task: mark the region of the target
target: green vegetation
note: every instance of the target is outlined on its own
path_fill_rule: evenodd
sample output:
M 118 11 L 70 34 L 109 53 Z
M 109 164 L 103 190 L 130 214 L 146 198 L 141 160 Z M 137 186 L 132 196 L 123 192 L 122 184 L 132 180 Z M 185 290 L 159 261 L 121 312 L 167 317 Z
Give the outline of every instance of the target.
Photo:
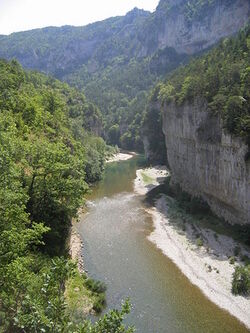
M 229 258 L 229 263 L 232 265 L 236 264 L 235 263 L 235 257 L 233 256 Z
M 237 37 L 223 40 L 218 46 L 214 48 L 206 55 L 192 61 L 186 67 L 181 67 L 168 77 L 165 83 L 155 89 L 159 91 L 158 97 L 162 104 L 167 105 L 170 103 L 175 103 L 180 106 L 186 102 L 193 103 L 196 98 L 203 99 L 207 102 L 212 114 L 217 115 L 223 119 L 225 129 L 230 133 L 244 138 L 249 145 L 250 143 L 250 114 L 249 103 L 250 95 L 249 91 L 250 81 L 249 59 L 250 53 L 250 38 L 249 33 L 250 29 L 249 26 L 239 33 Z
M 198 239 L 197 237 L 196 244 L 198 247 L 202 247 L 204 243 L 203 240 L 202 238 L 201 240 L 200 236 Z
M 245 265 L 247 266 L 237 266 L 233 275 L 232 288 L 232 290 L 233 294 L 238 295 L 238 294 L 243 295 L 249 295 L 250 293 L 250 265 Z
M 84 91 L 88 99 L 92 101 L 100 108 L 103 119 L 103 127 L 99 129 L 107 143 L 120 145 L 123 149 L 142 151 L 144 134 L 150 137 L 150 146 L 158 162 L 165 162 L 165 149 L 164 140 L 161 128 L 161 117 L 159 107 L 151 106 L 151 101 L 147 104 L 148 92 L 162 79 L 181 64 L 185 63 L 191 58 L 186 54 L 179 54 L 172 46 L 159 50 L 159 42 L 168 17 L 175 17 L 184 15 L 187 23 L 208 20 L 217 6 L 222 4 L 220 0 L 202 0 L 176 1 L 161 0 L 155 12 L 151 13 L 136 8 L 124 16 L 115 17 L 83 27 L 66 26 L 59 28 L 52 27 L 17 33 L 6 36 L 0 36 L 0 56 L 9 59 L 17 58 L 26 68 L 33 68 L 46 72 Z M 191 97 L 193 89 L 195 96 L 199 95 L 200 89 L 209 102 L 211 108 L 224 114 L 226 126 L 229 130 L 237 135 L 246 136 L 249 126 L 249 121 L 246 108 L 248 101 L 247 86 L 249 79 L 248 64 L 246 67 L 248 49 L 242 40 L 236 43 L 234 39 L 229 39 L 207 57 L 193 63 L 187 68 L 182 68 L 170 78 L 170 84 L 157 86 L 162 98 L 167 94 L 167 102 L 176 97 L 179 103 Z M 235 0 L 223 0 L 223 6 L 232 6 Z M 201 48 L 205 47 L 206 43 L 201 41 Z
M 148 184 L 152 183 L 153 179 L 154 178 L 152 178 L 145 173 L 146 172 L 141 172 L 141 175 L 143 179 L 144 184 Z
M 149 97 L 149 101 L 144 114 L 142 123 L 143 133 L 148 139 L 149 145 L 148 149 L 154 153 L 153 160 L 158 162 L 164 164 L 166 163 L 167 155 L 165 144 L 165 137 L 162 130 L 162 117 L 160 103 L 158 103 L 158 97 L 161 86 L 157 85 L 155 89 L 154 88 Z
M 179 55 L 172 47 L 161 50 L 154 49 L 152 55 L 150 46 L 152 38 L 154 45 L 158 41 L 157 37 L 159 30 L 158 22 L 150 19 L 151 14 L 142 10 L 134 9 L 126 15 L 112 18 L 83 27 L 76 27 L 68 26 L 57 28 L 36 29 L 28 32 L 22 32 L 5 36 L 0 36 L 0 56 L 9 59 L 17 58 L 25 67 L 35 69 L 49 73 L 61 80 L 65 81 L 79 89 L 83 89 L 88 99 L 92 101 L 100 108 L 103 118 L 102 134 L 108 144 L 116 144 L 125 149 L 143 151 L 141 124 L 147 101 L 148 91 L 153 88 L 159 77 L 163 78 L 166 73 L 176 68 L 187 56 Z
M 232 134 L 243 138 L 248 145 L 250 145 L 250 96 L 249 92 L 250 82 L 250 48 L 249 25 L 246 29 L 241 31 L 236 37 L 224 39 L 214 48 L 205 55 L 198 58 L 194 58 L 187 66 L 182 66 L 167 77 L 164 83 L 158 83 L 151 93 L 143 120 L 143 132 L 147 137 L 149 141 L 149 149 L 154 152 L 154 158 L 160 160 L 166 155 L 165 150 L 165 139 L 162 133 L 162 109 L 173 103 L 178 107 L 187 103 L 191 104 L 198 100 L 200 100 L 207 104 L 212 116 L 218 117 L 218 123 L 222 119 L 226 131 Z M 246 153 L 245 159 L 249 159 L 250 153 Z
M 121 312 L 111 312 L 93 326 L 89 323 L 73 324 L 67 313 L 65 299 L 65 284 L 68 279 L 70 282 L 76 271 L 75 265 L 67 259 L 66 245 L 71 219 L 76 216 L 78 210 L 83 201 L 84 194 L 88 191 L 88 183 L 100 179 L 106 152 L 106 146 L 103 140 L 95 136 L 95 126 L 99 121 L 99 110 L 93 105 L 88 103 L 83 94 L 56 80 L 34 72 L 25 72 L 16 61 L 8 62 L 1 60 L 0 65 L 0 233 L 0 332 L 10 333 L 21 332 L 103 332 L 103 327 L 121 327 L 123 317 L 129 310 L 129 306 L 126 302 Z M 103 286 L 85 278 L 84 287 L 93 294 L 95 310 L 100 311 L 104 303 Z M 120 332 L 126 332 L 124 327 Z
M 156 75 L 150 72 L 150 60 L 146 59 L 139 61 L 133 58 L 129 61 L 124 57 L 114 58 L 112 65 L 101 70 L 99 74 L 90 78 L 86 73 L 88 67 L 84 64 L 80 69 L 64 77 L 70 84 L 79 88 L 83 88 L 88 98 L 97 104 L 102 111 L 103 121 L 104 136 L 109 144 L 118 145 L 125 149 L 132 150 L 142 151 L 143 147 L 141 137 L 141 125 L 143 114 L 147 101 L 147 92 L 152 86 L 156 79 Z
M 87 274 L 81 274 L 76 270 L 74 275 L 69 278 L 66 283 L 66 287 L 65 296 L 67 304 L 66 312 L 68 313 L 72 321 L 79 323 L 83 321 L 83 318 L 87 316 L 92 309 L 97 313 L 100 313 L 106 305 L 105 300 L 105 293 L 106 287 L 101 283 L 90 278 L 85 275 Z

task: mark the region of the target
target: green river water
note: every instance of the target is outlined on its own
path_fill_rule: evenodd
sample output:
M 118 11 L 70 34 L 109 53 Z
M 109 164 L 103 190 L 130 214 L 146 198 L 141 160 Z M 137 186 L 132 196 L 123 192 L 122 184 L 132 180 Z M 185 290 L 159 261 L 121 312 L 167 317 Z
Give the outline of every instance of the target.
M 208 300 L 197 287 L 193 286 L 174 264 L 155 247 L 146 237 L 152 232 L 152 220 L 144 211 L 143 198 L 133 193 L 133 182 L 136 175 L 136 171 L 142 164 L 142 158 L 136 157 L 127 161 L 109 164 L 106 169 L 103 180 L 93 189 L 93 193 L 89 196 L 88 211 L 82 218 L 78 228 L 84 243 L 84 264 L 90 276 L 106 283 L 107 287 L 107 309 L 120 307 L 122 301 L 129 296 L 133 307 L 127 320 L 128 323 L 134 325 L 139 333 L 245 333 L 249 332 L 239 321 Z

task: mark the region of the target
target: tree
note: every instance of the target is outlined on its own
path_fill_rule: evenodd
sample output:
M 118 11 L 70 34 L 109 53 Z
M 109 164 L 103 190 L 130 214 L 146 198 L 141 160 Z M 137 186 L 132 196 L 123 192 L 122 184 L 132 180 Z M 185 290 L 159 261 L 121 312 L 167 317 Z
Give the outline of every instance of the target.
M 232 289 L 232 293 L 236 295 L 240 294 L 243 295 L 248 295 L 250 292 L 250 265 L 246 265 L 248 266 L 238 266 L 235 268 L 235 272 L 233 274 Z

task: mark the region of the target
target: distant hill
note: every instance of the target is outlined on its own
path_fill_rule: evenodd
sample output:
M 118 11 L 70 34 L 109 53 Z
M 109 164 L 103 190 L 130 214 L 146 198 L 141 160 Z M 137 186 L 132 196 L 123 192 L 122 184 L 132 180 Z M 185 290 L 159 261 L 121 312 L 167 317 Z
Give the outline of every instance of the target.
M 8 36 L 0 36 L 0 57 L 8 59 L 17 58 L 24 67 L 46 72 L 79 88 L 84 88 L 86 96 L 96 103 L 104 116 L 104 124 L 103 135 L 111 143 L 117 143 L 126 148 L 142 149 L 142 143 L 140 129 L 143 111 L 146 105 L 147 93 L 159 79 L 182 63 L 187 62 L 190 56 L 198 53 L 210 47 L 223 37 L 234 34 L 248 21 L 250 9 L 249 0 L 189 0 L 161 0 L 155 12 L 151 13 L 136 8 L 124 16 L 116 17 L 82 27 L 65 26 L 60 28 L 51 27 L 12 34 Z

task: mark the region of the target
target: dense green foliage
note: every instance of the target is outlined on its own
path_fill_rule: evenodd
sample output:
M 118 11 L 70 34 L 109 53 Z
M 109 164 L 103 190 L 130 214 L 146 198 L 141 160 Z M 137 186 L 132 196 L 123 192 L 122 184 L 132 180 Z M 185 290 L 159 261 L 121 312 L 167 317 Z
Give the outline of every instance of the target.
M 103 117 L 103 136 L 108 143 L 117 144 L 126 149 L 142 150 L 141 125 L 143 114 L 147 101 L 147 94 L 159 77 L 163 78 L 164 74 L 177 67 L 186 57 L 179 55 L 172 47 L 161 50 L 154 48 L 151 53 L 150 41 L 145 49 L 144 37 L 150 40 L 153 35 L 156 42 L 159 29 L 159 25 L 157 21 L 152 24 L 151 13 L 136 8 L 124 16 L 112 18 L 83 27 L 75 27 L 67 26 L 60 28 L 48 28 L 13 34 L 9 36 L 0 36 L 0 56 L 9 59 L 15 58 L 28 68 L 40 70 L 50 73 L 59 79 L 65 81 L 78 88 L 83 89 L 88 99 L 94 102 L 101 110 Z
M 102 135 L 108 143 L 120 145 L 124 149 L 143 150 L 141 126 L 147 102 L 148 93 L 158 81 L 163 79 L 166 74 L 188 61 L 189 55 L 179 53 L 172 47 L 163 48 L 166 28 L 169 19 L 170 29 L 173 29 L 172 22 L 179 19 L 183 24 L 183 35 L 176 42 L 176 46 L 188 53 L 188 48 L 182 48 L 180 44 L 185 43 L 186 35 L 192 35 L 190 28 L 193 24 L 195 31 L 197 22 L 201 23 L 204 27 L 215 14 L 216 9 L 235 5 L 236 0 L 226 0 L 222 2 L 218 0 L 175 0 L 160 0 L 155 12 L 151 13 L 136 8 L 123 16 L 116 17 L 82 27 L 65 26 L 60 28 L 52 27 L 11 34 L 10 36 L 0 36 L 0 57 L 8 59 L 17 58 L 25 67 L 44 71 L 53 75 L 59 79 L 65 81 L 78 88 L 83 89 L 88 99 L 93 101 L 100 109 L 103 116 L 103 122 Z M 198 42 L 190 45 L 194 52 L 204 49 L 208 44 L 205 37 Z M 234 98 L 229 103 L 228 109 L 235 109 L 242 102 Z M 207 70 L 201 66 L 198 70 Z
M 180 62 L 186 58 L 177 54 L 173 49 L 168 48 L 162 51 L 159 51 L 151 57 L 146 57 L 142 59 L 132 58 L 122 55 L 113 59 L 112 63 L 101 69 L 97 73 L 90 75 L 88 69 L 88 65 L 83 65 L 78 69 L 62 78 L 71 84 L 79 88 L 84 88 L 87 97 L 94 102 L 102 111 L 103 118 L 104 122 L 103 126 L 105 139 L 111 144 L 117 144 L 123 148 L 142 151 L 143 147 L 142 143 L 141 126 L 143 116 L 147 101 L 148 91 L 153 87 L 159 76 L 177 67 Z
M 90 182 L 100 178 L 105 157 L 106 146 L 103 140 L 90 132 L 90 123 L 94 125 L 99 116 L 98 108 L 86 102 L 84 95 L 64 84 L 40 74 L 32 72 L 25 72 L 17 62 L 0 61 L 0 221 L 0 332 L 70 332 L 70 320 L 65 313 L 64 283 L 75 271 L 74 265 L 66 259 L 55 256 L 66 254 L 65 247 L 71 220 L 77 213 Z M 92 283 L 89 288 L 100 286 Z M 89 332 L 90 328 L 83 330 L 78 331 Z
M 249 26 L 239 33 L 236 37 L 224 39 L 215 47 L 206 54 L 198 58 L 193 59 L 188 65 L 182 66 L 172 73 L 168 75 L 164 83 L 159 83 L 154 89 L 151 95 L 144 120 L 144 129 L 148 135 L 150 147 L 156 147 L 164 144 L 164 139 L 159 136 L 161 121 L 161 106 L 167 107 L 171 103 L 175 103 L 178 107 L 186 103 L 192 104 L 197 99 L 204 100 L 212 114 L 222 119 L 225 130 L 232 134 L 243 138 L 250 145 L 250 139 L 250 45 Z M 153 129 L 151 126 L 152 123 L 156 124 Z
M 66 312 L 70 317 L 71 321 L 75 323 L 82 323 L 83 319 L 88 315 L 90 311 L 94 310 L 97 315 L 105 308 L 106 304 L 106 294 L 105 296 L 106 287 L 104 284 L 89 277 L 84 273 L 80 273 L 77 268 L 74 273 L 66 282 L 65 295 L 66 300 L 67 304 L 66 308 Z
M 238 34 L 237 38 L 229 38 L 224 40 L 206 55 L 192 61 L 188 66 L 182 67 L 172 74 L 160 88 L 159 95 L 161 102 L 167 104 L 173 102 L 180 105 L 186 102 L 193 102 L 195 98 L 201 98 L 206 100 L 212 113 L 220 115 L 223 118 L 225 127 L 228 132 L 243 137 L 250 141 L 250 68 L 250 44 L 249 27 Z
M 250 293 L 250 265 L 245 265 L 247 266 L 237 266 L 233 275 L 232 288 L 232 290 L 233 294 L 238 295 L 238 294 L 245 295 L 249 295 Z
M 86 131 L 83 127 L 89 127 L 89 120 L 98 116 L 98 110 L 86 102 L 84 96 L 68 86 L 57 81 L 36 73 L 25 73 L 16 61 L 9 64 L 1 60 L 0 67 L 1 82 L 0 87 L 0 109 L 1 143 L 5 157 L 3 163 L 7 157 L 15 167 L 16 175 L 23 193 L 23 204 L 31 222 L 43 222 L 52 230 L 45 236 L 47 244 L 53 242 L 53 252 L 56 246 L 60 247 L 62 239 L 66 237 L 69 221 L 75 215 L 82 200 L 82 196 L 87 191 L 87 182 L 98 180 L 102 172 L 105 155 L 105 144 L 103 140 Z M 7 178 L 11 176 L 10 172 L 5 174 Z M 13 166 L 9 165 L 10 170 L 13 170 Z
M 151 74 L 149 61 L 146 59 L 140 62 L 135 59 L 128 61 L 123 57 L 113 59 L 113 63 L 94 76 L 88 78 L 87 70 L 85 64 L 80 70 L 73 73 L 64 78 L 72 85 L 83 88 L 88 98 L 97 104 L 101 108 L 104 121 L 103 127 L 105 139 L 111 144 L 118 144 L 124 148 L 142 150 L 142 144 L 140 134 L 140 125 L 143 111 L 146 105 L 147 97 L 147 91 L 155 80 L 155 75 Z
M 167 161 L 167 154 L 165 144 L 165 138 L 162 129 L 162 124 L 161 107 L 158 101 L 158 96 L 161 85 L 157 85 L 155 89 L 151 93 L 149 97 L 149 101 L 144 116 L 142 123 L 143 131 L 142 130 L 143 135 L 148 139 L 148 149 L 150 152 L 151 156 L 148 157 L 149 161 L 165 164 Z

